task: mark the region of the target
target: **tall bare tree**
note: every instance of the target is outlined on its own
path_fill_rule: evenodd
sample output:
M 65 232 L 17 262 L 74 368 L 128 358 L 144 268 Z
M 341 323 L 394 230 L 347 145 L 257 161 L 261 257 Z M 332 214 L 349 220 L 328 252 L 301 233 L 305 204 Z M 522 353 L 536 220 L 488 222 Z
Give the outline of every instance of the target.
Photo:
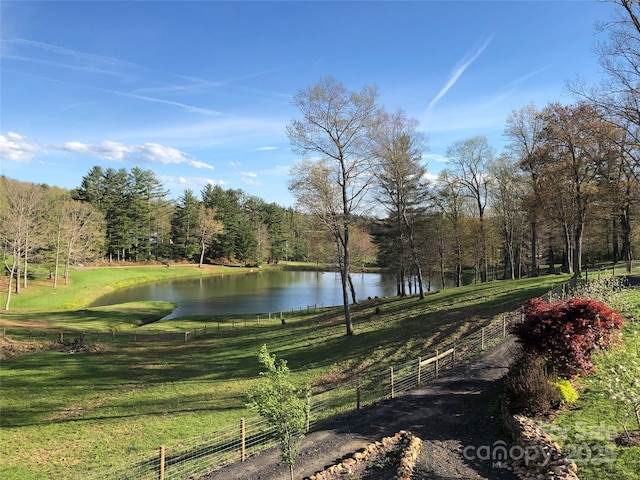
M 450 173 L 463 188 L 466 196 L 472 201 L 479 220 L 479 257 L 476 261 L 480 268 L 480 280 L 486 283 L 487 277 L 489 260 L 488 256 L 485 223 L 485 212 L 487 205 L 491 178 L 488 174 L 488 164 L 494 160 L 494 151 L 484 136 L 478 136 L 457 142 L 447 149 L 447 156 L 451 165 L 449 169 Z
M 314 86 L 301 90 L 294 96 L 293 103 L 303 117 L 298 120 L 293 120 L 286 128 L 293 152 L 301 155 L 305 158 L 292 169 L 291 191 L 297 199 L 298 205 L 315 216 L 326 225 L 340 247 L 341 257 L 340 267 L 346 330 L 347 335 L 354 334 L 349 303 L 350 231 L 354 214 L 362 210 L 364 198 L 372 182 L 370 131 L 376 116 L 377 88 L 364 85 L 359 92 L 350 91 L 333 77 L 326 77 Z
M 438 181 L 436 182 L 437 188 L 433 195 L 433 198 L 437 209 L 442 216 L 443 224 L 443 228 L 441 233 L 439 232 L 441 247 L 441 264 L 442 284 L 445 285 L 444 272 L 444 259 L 446 256 L 446 244 L 450 244 L 453 250 L 453 255 L 455 266 L 455 271 L 454 286 L 459 287 L 463 285 L 463 254 L 462 225 L 464 218 L 464 205 L 463 188 L 457 178 L 451 175 L 449 171 L 445 169 L 439 175 Z
M 530 228 L 530 276 L 538 276 L 537 260 L 538 254 L 538 229 L 541 215 L 544 210 L 545 197 L 541 194 L 543 181 L 541 156 L 545 155 L 545 144 L 542 136 L 544 127 L 544 120 L 540 112 L 532 102 L 521 109 L 512 111 L 507 118 L 504 135 L 509 139 L 508 150 L 513 158 L 519 162 L 520 168 L 528 174 L 528 186 L 527 197 L 524 202 L 528 216 Z
M 426 168 L 423 163 L 422 154 L 427 148 L 426 137 L 417 130 L 418 121 L 408 117 L 405 112 L 399 111 L 393 114 L 382 112 L 374 132 L 374 146 L 376 185 L 380 193 L 378 199 L 386 209 L 390 220 L 395 227 L 397 246 L 403 250 L 406 243 L 409 249 L 416 276 L 420 299 L 424 298 L 424 290 L 422 270 L 415 233 L 415 226 L 420 207 L 425 202 L 427 185 L 425 180 Z M 399 278 L 403 289 L 405 283 L 403 278 Z M 400 277 L 405 275 L 401 268 Z M 401 251 L 399 257 L 404 258 Z
M 491 200 L 492 208 L 499 223 L 504 255 L 504 279 L 521 278 L 521 263 L 522 253 L 520 248 L 523 242 L 524 222 L 522 205 L 525 194 L 524 182 L 522 180 L 523 173 L 517 168 L 517 162 L 506 155 L 501 155 L 496 161 L 491 163 L 489 167 L 490 174 L 494 180 L 494 187 L 491 193 Z

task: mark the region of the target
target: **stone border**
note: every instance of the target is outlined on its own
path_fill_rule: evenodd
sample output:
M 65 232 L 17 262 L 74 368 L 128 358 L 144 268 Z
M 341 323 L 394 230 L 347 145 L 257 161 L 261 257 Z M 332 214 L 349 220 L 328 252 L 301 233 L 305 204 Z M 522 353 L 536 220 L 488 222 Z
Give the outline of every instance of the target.
M 503 412 L 503 423 L 513 438 L 518 448 L 512 447 L 511 452 L 518 455 L 510 455 L 510 465 L 515 474 L 521 479 L 527 480 L 531 479 L 536 480 L 579 480 L 577 463 L 563 456 L 561 448 L 548 434 L 544 433 L 533 419 L 522 415 L 513 415 Z
M 334 476 L 351 473 L 352 468 L 356 465 L 366 462 L 371 458 L 390 449 L 394 445 L 399 444 L 403 445 L 403 450 L 394 480 L 410 480 L 414 470 L 416 461 L 420 452 L 422 443 L 421 439 L 408 431 L 403 430 L 390 437 L 385 437 L 381 441 L 370 444 L 343 461 L 309 477 L 308 480 L 329 480 Z

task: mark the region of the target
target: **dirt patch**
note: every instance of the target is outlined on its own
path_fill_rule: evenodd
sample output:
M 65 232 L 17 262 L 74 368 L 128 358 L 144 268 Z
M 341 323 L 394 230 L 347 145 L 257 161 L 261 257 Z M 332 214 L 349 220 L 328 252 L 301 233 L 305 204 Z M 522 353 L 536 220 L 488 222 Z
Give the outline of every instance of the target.
M 640 446 L 640 430 L 636 430 L 628 433 L 621 433 L 613 437 L 612 436 L 612 440 L 617 446 L 622 447 L 636 447 Z

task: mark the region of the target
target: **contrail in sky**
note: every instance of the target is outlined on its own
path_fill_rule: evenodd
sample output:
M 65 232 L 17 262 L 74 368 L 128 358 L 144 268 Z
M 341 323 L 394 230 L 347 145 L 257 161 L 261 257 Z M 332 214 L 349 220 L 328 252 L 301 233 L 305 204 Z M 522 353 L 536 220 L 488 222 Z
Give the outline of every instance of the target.
M 454 69 L 445 85 L 431 102 L 430 102 L 428 110 L 431 110 L 436 104 L 448 91 L 457 81 L 467 68 L 480 56 L 490 43 L 495 35 L 491 35 L 475 52 L 473 50 L 463 57 L 460 64 Z

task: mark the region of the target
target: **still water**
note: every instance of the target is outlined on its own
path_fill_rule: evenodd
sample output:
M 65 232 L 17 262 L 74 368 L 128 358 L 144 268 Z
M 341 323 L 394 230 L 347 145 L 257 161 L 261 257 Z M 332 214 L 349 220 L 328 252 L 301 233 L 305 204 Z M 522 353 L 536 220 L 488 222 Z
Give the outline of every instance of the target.
M 312 306 L 326 306 L 342 305 L 342 294 L 340 274 L 332 272 L 320 272 L 273 270 L 265 270 L 251 273 L 219 276 L 194 279 L 178 279 L 133 287 L 113 292 L 98 299 L 92 306 L 101 306 L 138 301 L 152 301 L 159 300 L 177 303 L 177 308 L 164 319 L 193 315 L 200 315 L 280 312 Z M 392 277 L 376 273 L 353 273 L 352 278 L 358 300 L 378 296 L 395 296 L 395 283 Z

